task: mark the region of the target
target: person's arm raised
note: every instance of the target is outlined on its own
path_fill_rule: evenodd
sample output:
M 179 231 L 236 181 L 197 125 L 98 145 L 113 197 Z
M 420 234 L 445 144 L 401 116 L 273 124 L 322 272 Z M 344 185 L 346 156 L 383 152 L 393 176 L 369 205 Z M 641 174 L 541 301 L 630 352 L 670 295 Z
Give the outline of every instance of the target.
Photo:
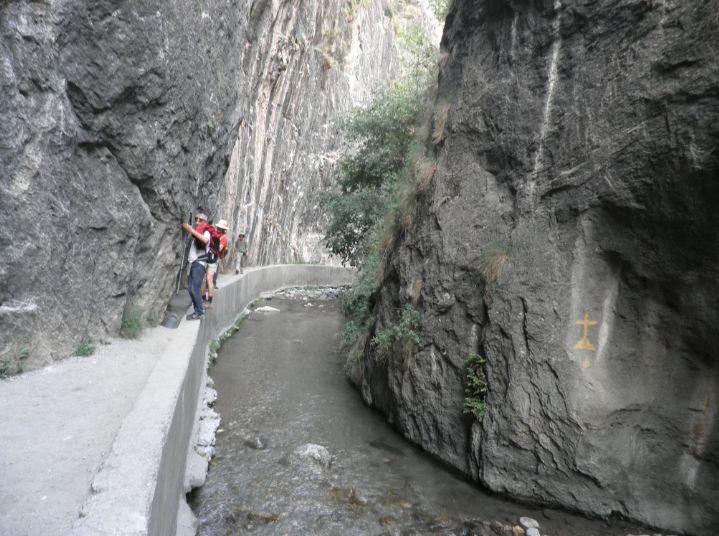
M 205 244 L 209 242 L 210 238 L 204 234 L 200 233 L 194 229 L 187 223 L 182 223 L 182 227 L 185 231 L 189 233 L 195 238 Z

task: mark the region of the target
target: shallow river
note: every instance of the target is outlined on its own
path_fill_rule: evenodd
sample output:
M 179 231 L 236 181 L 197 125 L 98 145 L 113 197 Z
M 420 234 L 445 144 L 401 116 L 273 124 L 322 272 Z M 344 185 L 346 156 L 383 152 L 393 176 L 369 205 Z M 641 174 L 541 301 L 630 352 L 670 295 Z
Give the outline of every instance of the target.
M 192 505 L 200 520 L 200 535 L 275 534 L 363 535 L 368 534 L 509 534 L 521 515 L 538 520 L 542 536 L 597 536 L 641 534 L 640 530 L 624 524 L 589 520 L 562 512 L 512 503 L 484 492 L 420 452 L 390 428 L 380 415 L 367 408 L 345 378 L 337 352 L 342 319 L 337 301 L 302 301 L 275 298 L 265 303 L 281 312 L 253 312 L 244 322 L 239 332 L 225 342 L 211 371 L 219 396 L 215 408 L 223 418 L 217 436 L 217 450 L 205 486 L 193 492 Z M 296 452 L 309 443 L 327 448 L 307 447 L 305 455 Z

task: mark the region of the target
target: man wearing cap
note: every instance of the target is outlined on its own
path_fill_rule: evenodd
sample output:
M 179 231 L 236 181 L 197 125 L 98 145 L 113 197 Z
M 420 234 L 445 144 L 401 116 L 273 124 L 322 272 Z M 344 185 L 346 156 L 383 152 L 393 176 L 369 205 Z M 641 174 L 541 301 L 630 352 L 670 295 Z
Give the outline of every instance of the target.
M 195 226 L 194 230 L 187 222 L 182 224 L 183 230 L 190 234 L 193 238 L 188 256 L 189 272 L 188 276 L 189 282 L 188 287 L 188 291 L 192 300 L 194 310 L 192 314 L 187 315 L 187 320 L 204 319 L 204 310 L 200 288 L 206 272 L 206 262 L 200 259 L 205 259 L 209 248 L 210 236 L 210 231 L 206 230 L 207 222 L 207 216 L 202 213 L 198 213 L 195 218 Z
M 245 232 L 240 232 L 237 240 L 235 244 L 236 254 L 235 274 L 239 274 L 243 273 L 243 269 L 242 264 L 243 258 L 246 253 L 247 249 L 247 243 L 245 239 Z
M 207 266 L 206 281 L 208 308 L 212 306 L 214 289 L 216 282 L 218 268 L 221 261 L 224 263 L 223 259 L 227 252 L 228 244 L 228 240 L 226 234 L 228 227 L 227 221 L 221 218 L 215 226 L 216 229 L 221 233 L 220 242 L 219 256 L 213 259 L 208 260 Z

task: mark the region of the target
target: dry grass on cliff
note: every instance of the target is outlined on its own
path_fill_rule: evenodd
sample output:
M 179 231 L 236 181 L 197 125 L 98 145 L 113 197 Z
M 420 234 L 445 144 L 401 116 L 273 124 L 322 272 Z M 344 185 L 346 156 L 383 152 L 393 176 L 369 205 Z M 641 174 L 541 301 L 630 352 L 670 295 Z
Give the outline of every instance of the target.
M 450 109 L 450 104 L 446 102 L 440 103 L 435 111 L 434 120 L 434 127 L 432 135 L 432 142 L 436 145 L 440 144 L 445 138 L 445 132 Z
M 409 292 L 412 305 L 416 307 L 419 305 L 421 298 L 421 293 L 423 286 L 422 279 L 418 277 L 413 282 Z
M 498 280 L 502 273 L 504 267 L 509 258 L 508 250 L 502 245 L 493 244 L 493 245 L 489 247 L 486 254 L 480 262 L 480 270 L 487 283 L 490 284 Z
M 437 164 L 425 155 L 420 155 L 415 158 L 412 164 L 412 169 L 415 180 L 416 193 L 423 194 L 428 191 L 437 170 Z

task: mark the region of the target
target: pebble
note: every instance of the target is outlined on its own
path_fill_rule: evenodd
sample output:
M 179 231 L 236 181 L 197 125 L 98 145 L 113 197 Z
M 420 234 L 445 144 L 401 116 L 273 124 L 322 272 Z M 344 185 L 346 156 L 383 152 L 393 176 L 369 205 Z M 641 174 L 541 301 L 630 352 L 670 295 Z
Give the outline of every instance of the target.
M 264 450 L 266 447 L 266 442 L 261 439 L 263 438 L 257 437 L 252 437 L 245 440 L 244 444 L 249 447 L 256 450 Z
M 541 536 L 539 531 L 537 528 L 531 527 L 526 530 L 526 536 Z
M 295 449 L 294 455 L 302 459 L 305 459 L 313 462 L 322 468 L 328 468 L 332 462 L 332 457 L 329 452 L 324 446 L 308 443 Z
M 539 528 L 539 524 L 535 519 L 528 517 L 520 517 L 519 520 L 520 525 L 522 526 L 526 529 L 533 528 L 537 529 Z

